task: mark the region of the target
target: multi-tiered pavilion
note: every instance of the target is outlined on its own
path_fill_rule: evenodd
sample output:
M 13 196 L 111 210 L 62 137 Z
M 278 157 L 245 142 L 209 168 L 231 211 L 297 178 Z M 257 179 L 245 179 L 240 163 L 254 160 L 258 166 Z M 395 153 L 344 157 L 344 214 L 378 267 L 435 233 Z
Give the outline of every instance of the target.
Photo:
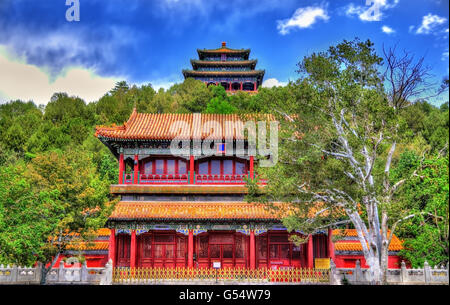
M 212 85 L 222 85 L 228 92 L 241 91 L 256 92 L 262 84 L 265 70 L 255 70 L 257 59 L 249 59 L 250 49 L 232 49 L 227 47 L 225 42 L 222 42 L 222 46 L 217 49 L 197 49 L 199 59 L 191 59 L 192 70 L 184 70 L 182 71 L 185 78 L 192 78 L 203 81 L 207 86 Z

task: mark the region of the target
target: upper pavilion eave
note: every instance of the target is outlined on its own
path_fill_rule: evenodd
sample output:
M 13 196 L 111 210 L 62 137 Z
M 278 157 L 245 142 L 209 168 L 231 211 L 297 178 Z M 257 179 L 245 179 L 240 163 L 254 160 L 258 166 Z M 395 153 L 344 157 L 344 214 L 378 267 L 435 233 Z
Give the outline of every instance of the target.
M 237 55 L 242 55 L 245 60 L 248 60 L 250 52 L 250 49 L 233 49 L 229 48 L 226 46 L 226 42 L 222 42 L 222 46 L 220 48 L 216 49 L 197 49 L 197 53 L 198 53 L 200 59 L 203 59 L 205 56 L 210 55 L 228 54 Z
M 231 66 L 235 67 L 238 66 L 249 67 L 252 69 L 256 68 L 257 60 L 253 60 L 233 61 L 209 61 L 192 59 L 190 61 L 193 68 L 199 67 L 212 66 Z

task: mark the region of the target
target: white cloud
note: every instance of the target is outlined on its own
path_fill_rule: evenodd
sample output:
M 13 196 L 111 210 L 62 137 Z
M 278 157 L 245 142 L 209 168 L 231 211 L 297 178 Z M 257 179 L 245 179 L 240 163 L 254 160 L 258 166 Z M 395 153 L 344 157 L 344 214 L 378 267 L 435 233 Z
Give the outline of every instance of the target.
M 291 18 L 277 21 L 278 23 L 277 28 L 280 34 L 285 35 L 289 33 L 291 29 L 298 28 L 302 29 L 303 28 L 308 28 L 312 26 L 317 20 L 321 19 L 325 21 L 329 19 L 326 9 L 321 7 L 317 7 L 309 6 L 310 7 L 298 8 Z
M 449 49 L 448 49 L 444 52 L 443 53 L 441 58 L 443 62 L 444 61 L 449 58 Z
M 438 26 L 446 22 L 448 20 L 444 17 L 441 17 L 437 15 L 432 15 L 430 12 L 427 16 L 423 16 L 421 26 L 416 30 L 416 34 L 429 34 L 433 32 Z
M 396 31 L 388 26 L 384 25 L 383 27 L 382 25 L 382 31 L 387 34 L 389 35 L 390 34 L 394 34 L 395 32 Z
M 1 102 L 6 102 L 10 100 L 20 99 L 26 101 L 32 100 L 37 104 L 47 104 L 54 92 L 65 92 L 70 95 L 78 96 L 88 102 L 97 100 L 107 92 L 114 87 L 115 83 L 121 79 L 115 78 L 102 77 L 98 75 L 91 69 L 86 69 L 78 67 L 67 67 L 58 75 L 52 81 L 48 71 L 42 68 L 26 63 L 23 59 L 15 58 L 7 52 L 5 47 L 0 46 L 0 79 L 0 88 Z
M 265 80 L 262 85 L 262 87 L 267 88 L 269 88 L 281 86 L 286 86 L 287 84 L 287 82 L 281 82 L 279 81 L 275 78 L 271 78 L 266 80 Z
M 350 17 L 354 16 L 358 16 L 360 20 L 369 22 L 376 21 L 381 21 L 384 15 L 384 11 L 395 7 L 399 2 L 399 0 L 367 0 L 365 6 L 357 5 L 351 3 L 344 7 L 345 15 Z

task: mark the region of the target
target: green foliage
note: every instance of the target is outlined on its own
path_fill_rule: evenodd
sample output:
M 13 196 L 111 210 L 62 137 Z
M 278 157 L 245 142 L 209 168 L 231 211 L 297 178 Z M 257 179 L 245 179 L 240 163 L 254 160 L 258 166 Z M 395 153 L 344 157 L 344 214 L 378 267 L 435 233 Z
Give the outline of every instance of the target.
M 56 202 L 58 195 L 58 190 L 37 192 L 34 191 L 31 184 L 23 177 L 24 171 L 24 166 L 17 164 L 13 166 L 0 167 L 0 263 L 6 264 L 15 263 L 19 265 L 30 266 L 38 259 L 43 259 L 46 255 L 46 251 L 44 246 L 47 242 L 49 237 L 56 229 L 61 210 Z
M 429 262 L 431 266 L 448 263 L 449 251 L 449 163 L 448 157 L 438 156 L 430 156 L 421 162 L 420 157 L 411 152 L 402 154 L 399 164 L 395 171 L 396 176 L 406 176 L 408 172 L 417 171 L 412 179 L 406 182 L 401 193 L 396 199 L 401 207 L 419 215 L 402 223 L 398 231 L 399 236 L 405 239 L 404 245 L 405 249 L 401 253 L 404 257 L 410 261 L 413 267 L 422 267 L 425 261 Z
M 175 112 L 190 113 L 200 113 L 204 111 L 208 103 L 213 96 L 213 92 L 207 88 L 203 82 L 196 80 L 192 78 L 187 78 L 184 82 L 180 84 L 176 84 L 169 89 L 167 93 L 172 94 L 176 107 L 180 108 Z
M 213 97 L 208 104 L 206 108 L 205 113 L 218 114 L 231 114 L 236 112 L 238 110 L 234 106 L 230 104 L 230 98 L 228 97 L 224 87 L 220 86 L 210 86 Z

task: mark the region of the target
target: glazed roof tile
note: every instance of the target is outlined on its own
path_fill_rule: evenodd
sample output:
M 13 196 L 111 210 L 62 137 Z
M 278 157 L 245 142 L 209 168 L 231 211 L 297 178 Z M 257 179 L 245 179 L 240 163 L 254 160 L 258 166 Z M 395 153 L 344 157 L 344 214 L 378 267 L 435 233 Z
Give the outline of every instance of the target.
M 237 76 L 241 75 L 250 76 L 262 76 L 265 74 L 265 70 L 247 70 L 235 71 L 231 70 L 219 71 L 208 71 L 188 70 L 184 70 L 182 71 L 185 76 L 187 75 L 198 76 L 207 76 L 224 75 L 228 75 Z
M 362 246 L 359 240 L 351 240 L 353 241 L 346 240 L 346 237 L 357 237 L 356 229 L 337 229 L 333 231 L 333 235 L 343 236 L 344 240 L 340 240 L 335 243 L 335 251 L 362 251 Z M 389 246 L 389 251 L 399 251 L 403 249 L 402 242 L 394 233 L 391 242 Z
M 277 214 L 266 209 L 264 205 L 241 202 L 128 202 L 122 201 L 117 204 L 114 211 L 108 219 L 112 220 L 147 219 L 157 219 L 161 220 L 170 219 L 181 219 L 185 220 L 189 219 L 202 220 L 212 219 L 219 220 L 255 219 L 262 220 L 276 220 L 280 218 Z
M 202 60 L 198 60 L 192 59 L 191 62 L 193 65 L 204 66 L 212 66 L 210 65 L 216 66 L 220 65 L 233 66 L 247 65 L 251 65 L 255 66 L 257 64 L 257 60 L 241 60 L 237 61 L 233 60 L 227 61 L 214 61 Z
M 108 250 L 109 245 L 109 241 L 94 241 L 89 243 L 85 242 L 80 242 L 74 243 L 67 245 L 67 250 L 76 250 L 80 251 L 93 250 Z
M 166 113 L 162 114 L 142 113 L 137 113 L 135 108 L 128 121 L 121 126 L 114 126 L 109 127 L 101 126 L 97 126 L 95 136 L 100 137 L 120 139 L 149 140 L 171 140 L 176 137 L 186 139 L 204 139 L 208 137 L 211 139 L 244 139 L 244 124 L 243 120 L 274 120 L 271 115 L 248 115 L 241 117 L 236 114 L 201 114 L 197 113 L 183 114 L 172 114 Z M 218 133 L 214 129 L 215 126 L 220 126 L 222 134 Z

